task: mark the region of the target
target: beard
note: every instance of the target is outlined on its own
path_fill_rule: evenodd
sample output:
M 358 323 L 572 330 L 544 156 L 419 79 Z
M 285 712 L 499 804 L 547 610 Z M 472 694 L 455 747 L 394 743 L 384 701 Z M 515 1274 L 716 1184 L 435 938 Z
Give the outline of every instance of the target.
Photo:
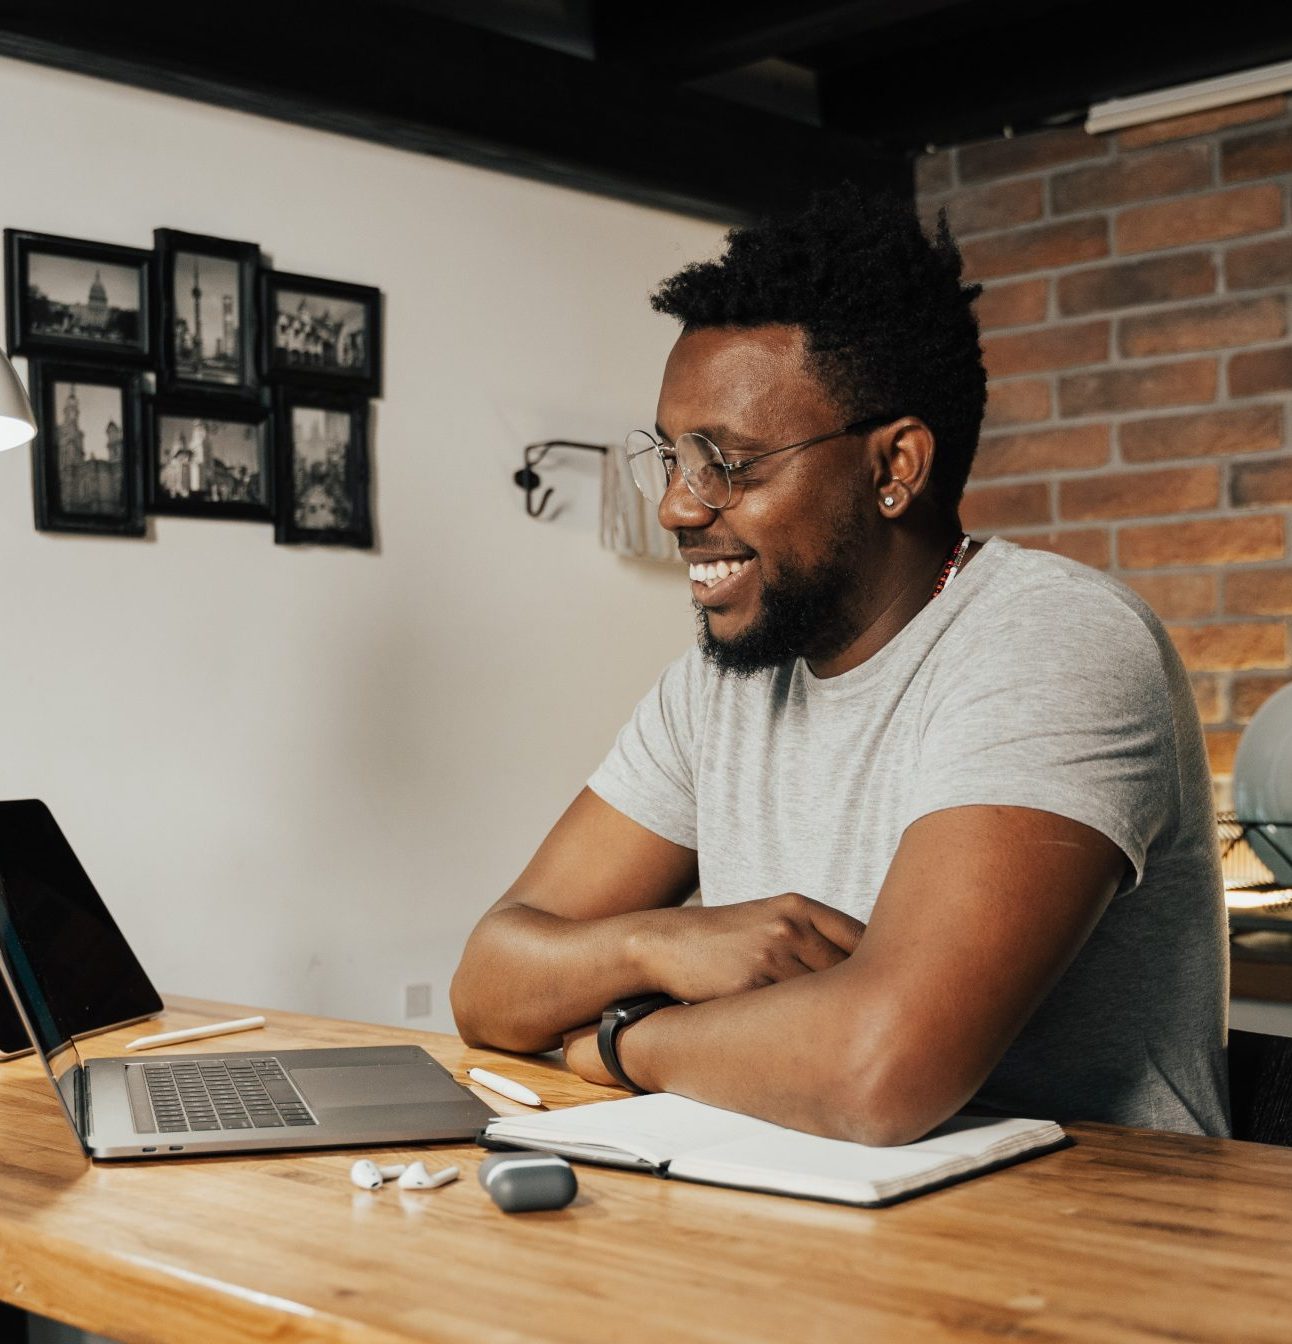
M 797 657 L 824 661 L 844 651 L 862 632 L 863 620 L 856 613 L 865 587 L 863 558 L 869 529 L 860 510 L 840 520 L 831 549 L 832 558 L 813 569 L 787 567 L 763 587 L 759 613 L 745 630 L 725 640 L 713 634 L 706 609 L 696 603 L 698 644 L 705 659 L 721 673 L 746 678 Z

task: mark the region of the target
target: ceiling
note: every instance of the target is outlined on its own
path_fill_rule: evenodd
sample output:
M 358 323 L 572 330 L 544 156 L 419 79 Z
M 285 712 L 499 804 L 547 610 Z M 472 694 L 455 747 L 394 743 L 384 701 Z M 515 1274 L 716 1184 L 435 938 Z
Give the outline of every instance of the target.
M 465 0 L 222 0 L 198 6 L 147 0 L 0 0 L 0 53 L 523 175 L 727 221 L 794 205 L 813 187 L 843 179 L 909 188 L 911 157 L 924 147 L 1077 120 L 1091 103 L 1292 58 L 1292 3 L 1246 0 L 1218 10 L 1183 0 L 1083 0 Z

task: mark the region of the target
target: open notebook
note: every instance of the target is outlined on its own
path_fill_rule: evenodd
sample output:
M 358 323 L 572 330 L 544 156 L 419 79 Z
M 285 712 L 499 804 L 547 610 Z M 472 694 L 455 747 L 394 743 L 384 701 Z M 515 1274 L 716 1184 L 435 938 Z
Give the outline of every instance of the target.
M 480 1139 L 485 1146 L 536 1149 L 579 1160 L 638 1169 L 683 1180 L 874 1207 L 890 1203 L 1066 1146 L 1070 1141 L 1052 1121 L 962 1115 L 954 1117 L 922 1140 L 899 1147 L 878 1148 L 806 1134 L 671 1094 L 661 1093 L 568 1108 L 535 1115 L 500 1117 L 489 1122 Z

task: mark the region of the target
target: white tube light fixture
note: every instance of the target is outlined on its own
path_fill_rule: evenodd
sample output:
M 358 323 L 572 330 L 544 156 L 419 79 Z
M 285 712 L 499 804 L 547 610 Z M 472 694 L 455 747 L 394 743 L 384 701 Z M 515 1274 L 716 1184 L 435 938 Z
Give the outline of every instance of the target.
M 36 435 L 36 423 L 28 397 L 15 371 L 4 354 L 0 352 L 0 451 L 29 443 Z
M 1098 134 L 1163 119 L 1171 118 L 1292 91 L 1292 60 L 1131 97 L 1110 100 L 1091 106 L 1085 124 L 1087 133 Z

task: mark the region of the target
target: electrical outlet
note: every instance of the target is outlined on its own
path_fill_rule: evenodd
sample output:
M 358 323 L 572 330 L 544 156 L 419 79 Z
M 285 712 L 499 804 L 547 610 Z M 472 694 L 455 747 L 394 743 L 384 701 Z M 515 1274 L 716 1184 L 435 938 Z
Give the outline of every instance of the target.
M 429 1016 L 431 1011 L 431 985 L 426 982 L 404 985 L 404 1017 L 409 1019 Z

